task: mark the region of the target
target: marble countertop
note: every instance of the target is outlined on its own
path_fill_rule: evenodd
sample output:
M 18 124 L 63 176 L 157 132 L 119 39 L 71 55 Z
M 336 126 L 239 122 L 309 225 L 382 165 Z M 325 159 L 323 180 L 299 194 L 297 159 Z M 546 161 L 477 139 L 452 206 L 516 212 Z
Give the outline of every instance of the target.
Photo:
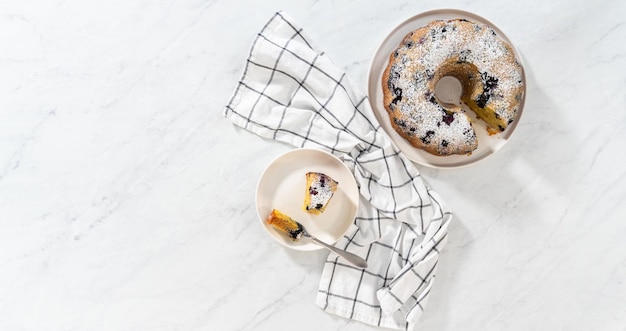
M 325 251 L 303 252 L 288 250 L 269 238 L 257 220 L 254 198 L 256 183 L 266 164 L 291 147 L 262 139 L 236 127 L 221 114 L 237 82 L 253 38 L 274 11 L 284 10 L 297 20 L 328 56 L 365 90 L 370 60 L 379 42 L 395 25 L 419 12 L 444 6 L 473 12 L 497 24 L 516 45 L 524 60 L 528 83 L 525 113 L 509 143 L 498 153 L 472 166 L 451 170 L 420 167 L 422 174 L 456 212 L 431 296 L 420 322 L 420 330 L 626 330 L 626 170 L 623 146 L 626 139 L 626 5 L 620 1 L 508 1 L 492 4 L 464 1 L 400 1 L 390 5 L 348 1 L 145 1 L 7 1 L 0 3 L 0 330 L 379 330 L 366 325 L 327 314 L 314 304 Z

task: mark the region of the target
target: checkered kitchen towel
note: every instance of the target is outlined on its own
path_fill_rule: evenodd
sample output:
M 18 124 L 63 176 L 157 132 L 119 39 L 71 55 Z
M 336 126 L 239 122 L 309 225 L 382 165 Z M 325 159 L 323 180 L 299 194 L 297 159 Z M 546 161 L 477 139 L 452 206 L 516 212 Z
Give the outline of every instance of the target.
M 415 166 L 394 146 L 376 121 L 366 96 L 352 85 L 346 74 L 336 67 L 323 52 L 317 51 L 303 32 L 286 13 L 278 12 L 270 20 L 254 40 L 242 77 L 223 114 L 238 125 L 263 137 L 280 141 L 299 147 L 316 148 L 330 152 L 339 157 L 353 172 L 360 189 L 360 206 L 357 217 L 348 232 L 335 245 L 361 256 L 369 262 L 366 270 L 354 267 L 333 253 L 328 256 L 323 269 L 316 303 L 327 312 L 374 325 L 398 329 L 413 329 L 428 299 L 435 276 L 439 255 L 446 241 L 448 226 L 452 218 L 451 212 L 436 193 L 426 185 Z

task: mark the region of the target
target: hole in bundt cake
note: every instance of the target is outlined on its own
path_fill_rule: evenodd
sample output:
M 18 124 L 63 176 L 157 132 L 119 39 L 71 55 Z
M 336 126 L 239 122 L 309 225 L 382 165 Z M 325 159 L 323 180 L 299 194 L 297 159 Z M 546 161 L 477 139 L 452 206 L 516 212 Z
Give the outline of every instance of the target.
M 435 87 L 435 95 L 440 102 L 447 105 L 461 105 L 461 98 L 463 91 L 463 87 L 460 81 L 456 77 L 450 76 L 445 76 L 440 79 L 437 83 Z

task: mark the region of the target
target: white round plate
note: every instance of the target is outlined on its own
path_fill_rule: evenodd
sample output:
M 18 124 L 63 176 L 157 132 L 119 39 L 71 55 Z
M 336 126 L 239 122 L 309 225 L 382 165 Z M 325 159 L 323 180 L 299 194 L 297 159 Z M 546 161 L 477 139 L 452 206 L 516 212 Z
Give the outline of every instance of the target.
M 290 248 L 307 251 L 323 248 L 305 237 L 294 242 L 283 233 L 266 223 L 266 219 L 273 209 L 277 209 L 293 218 L 304 226 L 310 234 L 327 243 L 333 244 L 344 234 L 355 219 L 359 200 L 358 186 L 352 173 L 338 158 L 329 153 L 313 149 L 295 149 L 280 156 L 270 163 L 262 175 L 257 185 L 256 200 L 257 213 L 263 226 L 276 241 Z M 306 190 L 306 181 L 305 174 L 310 171 L 324 173 L 339 182 L 337 189 L 324 212 L 318 215 L 310 214 L 303 210 L 304 201 Z
M 476 115 L 465 105 L 462 106 L 471 119 L 478 138 L 478 148 L 469 155 L 436 156 L 425 151 L 414 147 L 394 130 L 391 124 L 387 113 L 383 105 L 382 81 L 382 75 L 388 64 L 389 56 L 400 44 L 403 38 L 410 32 L 435 20 L 459 18 L 481 23 L 490 27 L 504 40 L 512 46 L 518 61 L 523 66 L 521 56 L 510 41 L 498 27 L 480 16 L 468 12 L 452 9 L 439 9 L 421 13 L 406 20 L 391 31 L 379 46 L 372 60 L 368 80 L 368 96 L 375 115 L 381 126 L 400 150 L 415 163 L 434 168 L 454 168 L 472 164 L 494 153 L 504 146 L 515 130 L 523 111 L 526 91 L 525 86 L 521 102 L 515 120 L 504 132 L 490 136 L 486 130 L 486 124 L 482 121 L 476 119 Z M 527 81 L 523 72 L 524 87 Z

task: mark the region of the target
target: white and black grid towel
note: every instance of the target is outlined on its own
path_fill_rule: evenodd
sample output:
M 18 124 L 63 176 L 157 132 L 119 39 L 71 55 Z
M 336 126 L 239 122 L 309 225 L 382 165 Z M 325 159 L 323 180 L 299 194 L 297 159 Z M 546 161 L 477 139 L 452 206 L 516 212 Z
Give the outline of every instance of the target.
M 241 79 L 223 114 L 237 125 L 264 137 L 284 142 L 294 146 L 321 149 L 338 156 L 353 172 L 360 190 L 360 205 L 357 217 L 348 231 L 335 245 L 366 258 L 369 267 L 364 270 L 353 267 L 334 254 L 330 254 L 324 266 L 317 297 L 317 304 L 327 312 L 373 325 L 398 329 L 413 329 L 426 304 L 435 276 L 439 255 L 446 241 L 447 230 L 453 214 L 437 194 L 426 185 L 415 166 L 392 144 L 375 119 L 366 95 L 354 88 L 344 72 L 335 66 L 324 53 L 314 49 L 305 34 L 285 12 L 277 12 L 258 34 L 253 44 Z

